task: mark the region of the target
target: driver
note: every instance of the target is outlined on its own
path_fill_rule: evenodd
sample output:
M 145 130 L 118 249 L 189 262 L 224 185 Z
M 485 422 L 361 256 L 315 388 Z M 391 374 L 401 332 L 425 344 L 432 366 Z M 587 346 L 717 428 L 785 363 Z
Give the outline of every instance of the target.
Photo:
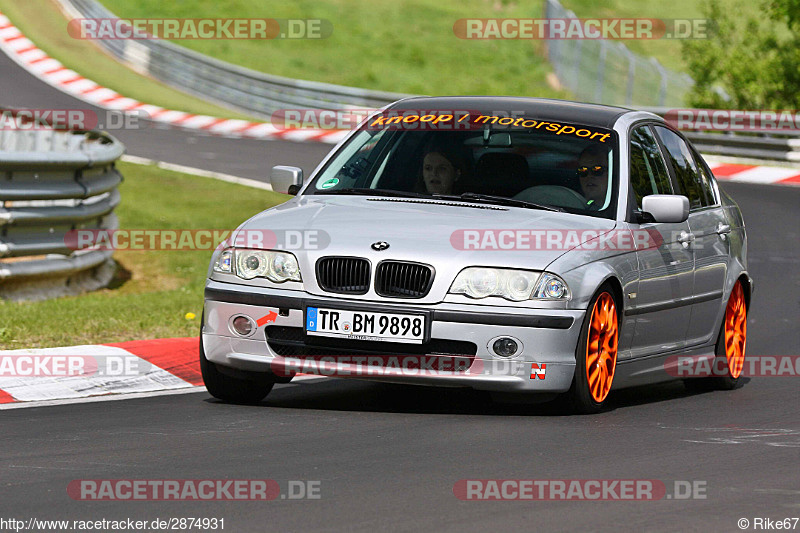
M 608 157 L 609 149 L 603 145 L 593 144 L 583 150 L 578 160 L 577 172 L 583 196 L 587 199 L 586 209 L 595 210 L 599 210 L 604 205 L 606 198 L 609 184 L 608 167 Z

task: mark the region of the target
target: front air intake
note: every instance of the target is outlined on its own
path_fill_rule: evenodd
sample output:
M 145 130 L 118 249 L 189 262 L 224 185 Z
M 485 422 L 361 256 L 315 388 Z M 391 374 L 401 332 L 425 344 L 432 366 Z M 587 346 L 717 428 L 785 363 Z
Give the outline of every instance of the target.
M 428 265 L 417 263 L 385 260 L 380 263 L 377 268 L 375 287 L 376 293 L 384 297 L 403 298 L 421 298 L 427 295 L 432 285 L 434 274 L 433 268 Z
M 368 291 L 370 280 L 370 264 L 367 259 L 350 257 L 325 257 L 318 260 L 316 264 L 317 281 L 320 287 L 327 292 L 346 294 L 364 294 Z

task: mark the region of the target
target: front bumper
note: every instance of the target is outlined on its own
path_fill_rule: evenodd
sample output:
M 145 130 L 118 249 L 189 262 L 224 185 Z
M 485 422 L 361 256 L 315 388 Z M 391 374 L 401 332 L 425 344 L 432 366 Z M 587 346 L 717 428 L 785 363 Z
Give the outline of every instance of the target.
M 206 358 L 216 364 L 244 371 L 270 372 L 283 377 L 300 373 L 391 382 L 439 386 L 458 386 L 490 391 L 558 393 L 569 390 L 575 367 L 575 351 L 585 311 L 544 309 L 443 303 L 422 306 L 409 303 L 370 302 L 350 300 L 343 297 L 321 298 L 299 291 L 250 287 L 208 280 L 206 287 L 202 340 Z M 304 311 L 308 305 L 336 308 L 339 304 L 386 312 L 425 312 L 430 322 L 430 341 L 420 345 L 345 340 L 305 335 Z M 511 336 L 519 342 L 521 349 L 514 357 L 501 357 L 491 352 L 491 345 L 499 336 Z M 238 336 L 230 329 L 230 320 L 237 315 L 246 315 L 259 325 L 249 337 Z

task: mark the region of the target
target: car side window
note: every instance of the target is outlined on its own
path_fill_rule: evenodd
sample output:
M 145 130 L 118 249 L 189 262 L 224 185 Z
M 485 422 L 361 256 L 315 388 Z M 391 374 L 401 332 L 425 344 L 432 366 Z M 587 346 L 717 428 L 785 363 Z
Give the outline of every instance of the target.
M 686 142 L 679 136 L 667 128 L 660 126 L 654 126 L 665 147 L 675 173 L 680 190 L 680 194 L 687 196 L 690 203 L 690 210 L 712 205 L 714 199 L 706 197 L 706 191 L 703 186 L 701 174 Z
M 666 165 L 662 156 L 657 142 L 652 132 L 648 126 L 640 126 L 632 131 L 630 137 L 630 181 L 636 200 L 637 205 L 641 210 L 643 197 L 652 194 L 672 194 L 672 189 Z
M 700 183 L 706 197 L 709 201 L 709 205 L 715 205 L 719 203 L 718 199 L 716 198 L 713 175 L 709 168 L 700 155 L 692 148 L 692 153 L 700 170 Z

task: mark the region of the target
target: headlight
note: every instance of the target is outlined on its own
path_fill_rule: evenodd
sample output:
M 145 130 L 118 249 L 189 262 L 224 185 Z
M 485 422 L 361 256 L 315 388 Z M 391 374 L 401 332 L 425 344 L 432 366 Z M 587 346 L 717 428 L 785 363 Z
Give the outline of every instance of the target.
M 243 279 L 252 279 L 256 277 L 267 277 L 269 266 L 269 259 L 267 252 L 258 250 L 235 250 L 236 264 L 236 274 Z
M 540 274 L 536 272 L 517 270 L 471 267 L 463 270 L 458 274 L 449 291 L 454 294 L 464 294 L 472 298 L 483 298 L 491 296 L 497 296 L 514 301 L 521 301 L 530 299 Z
M 228 273 L 232 273 L 232 249 L 222 251 L 215 263 L 213 269 L 215 272 Z
M 533 298 L 539 299 L 556 300 L 569 300 L 571 296 L 569 289 L 565 281 L 557 275 L 550 273 L 543 273 L 534 292 Z
M 292 254 L 287 252 L 241 249 L 230 249 L 222 252 L 214 266 L 214 272 L 233 273 L 243 279 L 252 279 L 258 277 L 263 277 L 277 283 L 288 281 L 302 281 L 299 267 L 296 257 Z
M 270 259 L 270 272 L 275 279 L 282 281 L 292 280 L 297 281 L 301 281 L 298 263 L 294 255 L 286 253 L 273 253 Z

